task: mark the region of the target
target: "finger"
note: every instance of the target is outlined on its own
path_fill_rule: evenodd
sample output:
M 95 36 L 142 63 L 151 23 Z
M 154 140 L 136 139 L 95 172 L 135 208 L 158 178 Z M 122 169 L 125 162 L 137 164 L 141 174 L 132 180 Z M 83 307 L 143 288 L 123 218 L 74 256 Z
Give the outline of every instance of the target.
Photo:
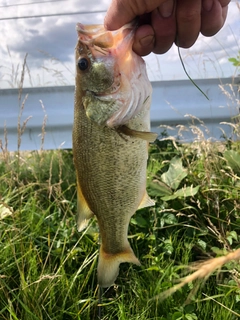
M 201 22 L 201 33 L 205 36 L 212 36 L 218 32 L 222 27 L 223 26 L 226 19 L 228 7 L 227 6 L 223 8 L 218 0 L 212 0 L 210 1 L 208 0 L 203 2 L 203 6 Z
M 152 11 L 156 8 L 162 3 L 167 0 L 112 0 L 112 1 L 105 17 L 104 24 L 105 28 L 109 30 L 115 30 L 121 27 L 125 24 L 130 22 L 136 17 Z
M 222 11 L 223 25 L 225 23 L 227 16 L 228 10 L 228 6 L 224 7 L 223 7 Z
M 198 37 L 200 31 L 201 25 L 201 0 L 182 0 L 177 2 L 176 12 L 177 26 L 177 35 L 176 44 L 181 47 L 185 48 L 189 48 L 194 44 Z
M 158 54 L 165 53 L 172 45 L 174 41 L 176 33 L 176 27 L 174 11 L 174 0 L 169 0 L 164 2 L 161 6 L 153 11 L 151 15 L 141 16 L 140 20 L 140 24 L 144 24 L 138 28 L 135 35 L 135 40 L 133 46 L 133 50 L 138 54 L 143 56 L 148 54 L 152 51 Z
M 174 5 L 173 1 L 171 1 L 171 10 L 172 11 L 168 10 L 168 16 L 163 16 L 162 10 L 161 6 L 153 11 L 152 14 L 152 26 L 154 30 L 155 36 L 155 43 L 154 47 L 152 51 L 157 54 L 161 54 L 167 52 L 171 47 L 175 39 L 176 35 L 176 23 L 174 9 L 173 7 Z
M 230 0 L 218 0 L 221 5 L 223 8 L 227 6 L 228 6 L 228 4 L 232 1 Z
M 152 29 L 151 25 L 146 24 L 139 27 L 136 31 L 135 36 L 135 40 L 133 44 L 133 49 L 138 55 L 143 56 L 148 55 L 153 50 L 155 42 L 155 37 L 153 27 Z

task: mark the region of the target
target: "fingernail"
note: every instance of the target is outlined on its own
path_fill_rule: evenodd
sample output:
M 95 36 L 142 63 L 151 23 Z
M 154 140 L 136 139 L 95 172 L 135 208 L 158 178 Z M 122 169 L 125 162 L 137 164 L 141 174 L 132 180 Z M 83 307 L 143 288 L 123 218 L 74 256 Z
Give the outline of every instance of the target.
M 148 46 L 153 43 L 154 39 L 154 36 L 152 35 L 148 35 L 148 36 L 141 38 L 139 41 L 141 45 L 141 46 L 145 47 Z
M 202 5 L 205 11 L 211 11 L 213 4 L 213 0 L 203 0 Z
M 173 0 L 168 0 L 164 2 L 159 6 L 159 8 L 158 9 L 160 14 L 163 18 L 167 18 L 171 16 L 173 11 L 174 4 Z

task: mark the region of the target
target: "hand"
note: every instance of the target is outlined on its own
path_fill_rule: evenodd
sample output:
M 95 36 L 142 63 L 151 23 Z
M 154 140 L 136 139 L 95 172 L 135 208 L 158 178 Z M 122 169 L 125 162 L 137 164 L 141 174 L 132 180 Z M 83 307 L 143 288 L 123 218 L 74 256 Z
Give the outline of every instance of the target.
M 205 36 L 212 36 L 218 32 L 222 27 L 226 19 L 228 7 L 230 0 L 113 0 L 105 17 L 105 27 L 109 30 L 115 30 L 121 27 L 135 18 L 139 16 L 139 26 L 136 32 L 133 46 L 133 50 L 138 54 L 143 56 L 153 52 L 159 54 L 167 52 L 171 47 L 174 42 L 179 46 L 185 48 L 191 47 L 197 39 L 200 32 Z

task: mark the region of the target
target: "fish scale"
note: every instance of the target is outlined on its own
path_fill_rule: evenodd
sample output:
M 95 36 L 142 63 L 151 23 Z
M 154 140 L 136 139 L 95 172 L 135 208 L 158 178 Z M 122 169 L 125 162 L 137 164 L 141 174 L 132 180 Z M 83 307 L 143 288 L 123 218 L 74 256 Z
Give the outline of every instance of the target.
M 107 68 L 110 77 L 114 79 L 114 75 L 119 78 L 119 70 L 123 72 L 118 57 L 124 57 L 122 52 L 118 53 L 116 42 L 112 52 L 110 48 L 109 56 L 112 62 L 108 65 L 108 56 L 105 52 L 103 57 L 101 51 L 92 49 L 93 35 L 84 30 L 76 47 L 76 61 L 91 57 L 89 70 L 82 71 L 77 68 L 76 76 L 75 100 L 73 134 L 73 154 L 77 174 L 78 194 L 78 204 L 77 223 L 79 232 L 86 226 L 88 221 L 94 214 L 97 218 L 101 237 L 101 245 L 98 266 L 98 282 L 100 286 L 107 287 L 113 284 L 119 272 L 119 264 L 123 262 L 131 262 L 140 265 L 129 244 L 127 237 L 130 218 L 138 208 L 149 206 L 155 204 L 146 194 L 146 170 L 148 154 L 148 137 L 150 125 L 149 116 L 150 100 L 143 96 L 140 108 L 127 123 L 122 123 L 131 134 L 121 133 L 121 126 L 113 127 L 97 122 L 104 118 L 101 114 L 109 106 L 115 113 L 117 108 L 129 108 L 129 105 L 124 105 L 124 91 L 113 95 L 109 86 L 110 80 L 105 86 L 106 92 L 110 92 L 109 97 L 110 104 L 106 105 L 107 96 L 102 100 L 97 95 L 99 88 L 96 88 L 96 93 L 88 91 L 88 87 L 94 88 L 96 82 L 91 76 Z M 133 59 L 137 59 L 142 67 L 140 74 L 136 74 L 136 81 L 146 81 L 146 86 L 150 86 L 147 94 L 151 95 L 151 87 L 145 73 L 145 65 L 141 58 L 133 53 L 127 42 L 125 50 L 133 55 Z M 129 33 L 125 32 L 122 38 L 116 32 L 123 51 L 125 38 L 131 33 L 131 42 L 134 35 L 129 27 Z M 88 113 L 88 101 L 94 112 Z M 112 64 L 113 51 L 115 55 L 116 65 Z M 104 39 L 101 26 L 101 44 Z M 130 85 L 121 87 L 127 88 L 131 89 Z M 84 99 L 87 93 L 89 100 Z M 104 82 L 99 87 L 104 88 Z M 89 38 L 92 42 L 88 46 Z M 122 79 L 126 80 L 126 73 Z M 130 96 L 128 90 L 126 97 Z M 126 119 L 126 114 L 121 113 Z M 90 49 L 92 56 L 88 53 Z M 81 24 L 80 28 L 85 28 Z M 92 30 L 88 25 L 88 30 Z M 85 35 L 87 40 L 83 40 Z M 111 113 L 111 109 L 107 112 Z

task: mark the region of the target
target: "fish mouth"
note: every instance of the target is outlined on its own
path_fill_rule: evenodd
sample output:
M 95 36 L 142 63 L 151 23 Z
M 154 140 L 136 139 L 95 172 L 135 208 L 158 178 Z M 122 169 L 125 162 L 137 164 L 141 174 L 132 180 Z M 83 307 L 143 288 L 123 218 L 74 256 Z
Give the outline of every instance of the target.
M 119 83 L 119 85 L 115 87 L 111 90 L 106 90 L 103 92 L 96 92 L 90 91 L 94 96 L 101 100 L 107 100 L 107 98 L 113 98 L 120 92 L 120 88 L 121 86 Z

